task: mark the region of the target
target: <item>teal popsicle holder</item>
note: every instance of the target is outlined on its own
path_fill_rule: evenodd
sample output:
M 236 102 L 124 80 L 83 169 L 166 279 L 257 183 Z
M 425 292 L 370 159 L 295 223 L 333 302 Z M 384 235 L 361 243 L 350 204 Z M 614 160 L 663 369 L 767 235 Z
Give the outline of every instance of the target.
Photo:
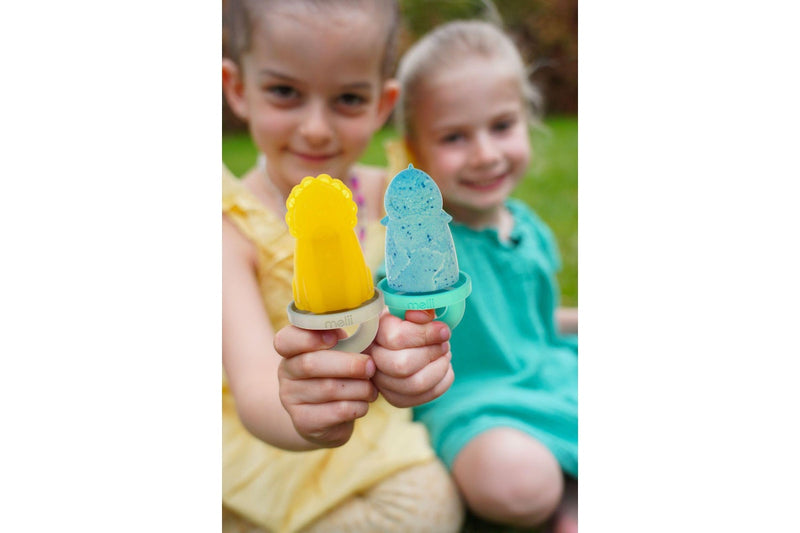
M 466 299 L 471 292 L 471 278 L 465 273 L 459 271 L 455 247 L 448 224 L 452 217 L 442 209 L 443 203 L 441 193 L 433 179 L 426 173 L 410 165 L 391 180 L 384 197 L 384 205 L 387 215 L 381 222 L 386 228 L 386 244 L 385 249 L 386 277 L 378 283 L 378 288 L 383 292 L 385 304 L 393 315 L 403 319 L 407 310 L 435 310 L 436 319 L 446 323 L 452 330 L 458 325 L 464 315 Z

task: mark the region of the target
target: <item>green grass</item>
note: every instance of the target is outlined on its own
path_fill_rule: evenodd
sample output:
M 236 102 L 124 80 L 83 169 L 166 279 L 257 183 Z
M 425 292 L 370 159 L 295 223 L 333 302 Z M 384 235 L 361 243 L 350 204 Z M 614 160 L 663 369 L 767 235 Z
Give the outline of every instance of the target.
M 534 152 L 534 163 L 513 195 L 530 205 L 552 229 L 556 237 L 562 255 L 563 267 L 557 278 L 562 292 L 562 304 L 568 306 L 578 306 L 578 289 L 577 282 L 578 260 L 577 238 L 578 220 L 577 191 L 578 184 L 577 167 L 578 133 L 578 121 L 576 117 L 550 117 L 545 122 L 547 132 L 531 135 Z M 237 176 L 241 175 L 255 164 L 257 150 L 246 133 L 231 134 L 227 133 L 223 135 L 222 150 L 223 162 Z M 387 164 L 382 142 L 397 135 L 391 128 L 385 128 L 375 136 L 361 159 L 364 163 L 382 166 Z
M 562 304 L 568 306 L 578 306 L 578 287 L 577 283 L 578 263 L 578 171 L 577 167 L 578 151 L 578 122 L 576 117 L 552 117 L 545 122 L 547 132 L 531 135 L 534 152 L 534 162 L 523 180 L 512 195 L 524 201 L 535 210 L 554 232 L 561 252 L 563 268 L 558 277 L 562 295 Z

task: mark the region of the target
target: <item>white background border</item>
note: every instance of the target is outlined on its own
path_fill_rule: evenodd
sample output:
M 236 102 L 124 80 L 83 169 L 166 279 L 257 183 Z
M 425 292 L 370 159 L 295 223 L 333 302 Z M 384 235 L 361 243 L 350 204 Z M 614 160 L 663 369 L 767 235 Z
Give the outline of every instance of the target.
M 788 1 L 740 5 L 720 2 L 582 2 L 580 8 L 580 404 L 581 520 L 584 531 L 759 531 L 796 529 L 800 441 L 797 434 L 798 318 L 798 101 L 796 9 Z M 220 97 L 219 80 L 220 16 L 218 3 L 148 2 L 120 5 L 106 2 L 11 2 L 3 14 L 3 192 L 0 196 L 3 387 L 2 483 L 7 522 L 16 530 L 73 527 L 80 531 L 219 531 L 220 443 Z

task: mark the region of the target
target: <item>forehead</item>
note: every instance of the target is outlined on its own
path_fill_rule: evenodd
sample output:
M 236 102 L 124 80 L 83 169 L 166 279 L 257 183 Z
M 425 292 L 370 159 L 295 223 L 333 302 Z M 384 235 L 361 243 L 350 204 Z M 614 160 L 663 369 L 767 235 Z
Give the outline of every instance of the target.
M 420 112 L 415 114 L 417 122 L 426 120 L 436 124 L 461 120 L 478 119 L 502 112 L 519 111 L 524 110 L 520 73 L 506 62 L 491 59 L 474 58 L 461 62 L 429 77 L 418 87 L 417 106 Z
M 301 3 L 286 3 L 268 10 L 254 24 L 250 49 L 245 57 L 258 68 L 277 69 L 284 74 L 300 79 L 359 78 L 379 76 L 385 41 L 381 23 L 376 22 L 376 14 L 364 9 L 356 9 L 340 5 L 334 8 L 324 7 L 313 8 Z

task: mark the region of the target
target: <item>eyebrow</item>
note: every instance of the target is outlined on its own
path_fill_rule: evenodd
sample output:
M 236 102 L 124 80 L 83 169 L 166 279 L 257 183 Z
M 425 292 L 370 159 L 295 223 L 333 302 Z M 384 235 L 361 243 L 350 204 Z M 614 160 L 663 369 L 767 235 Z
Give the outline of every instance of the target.
M 295 83 L 300 83 L 300 80 L 299 80 L 281 72 L 270 69 L 263 69 L 258 72 L 259 76 L 270 76 L 285 81 Z M 373 86 L 371 82 L 366 81 L 360 81 L 356 82 L 350 83 L 341 86 L 340 90 L 371 90 Z
M 430 129 L 433 131 L 439 132 L 460 129 L 473 126 L 469 123 L 460 122 L 456 118 L 455 120 L 436 123 L 434 123 Z M 517 109 L 508 108 L 502 108 L 494 113 L 488 118 L 489 122 L 493 122 L 499 120 L 506 120 L 514 118 L 519 118 L 521 112 Z
M 356 82 L 348 84 L 342 86 L 342 89 L 353 90 L 370 90 L 372 87 L 372 83 L 368 82 Z
M 284 80 L 289 81 L 298 81 L 290 76 L 282 73 L 278 71 L 276 71 L 269 69 L 262 69 L 257 73 L 261 76 L 270 76 Z

